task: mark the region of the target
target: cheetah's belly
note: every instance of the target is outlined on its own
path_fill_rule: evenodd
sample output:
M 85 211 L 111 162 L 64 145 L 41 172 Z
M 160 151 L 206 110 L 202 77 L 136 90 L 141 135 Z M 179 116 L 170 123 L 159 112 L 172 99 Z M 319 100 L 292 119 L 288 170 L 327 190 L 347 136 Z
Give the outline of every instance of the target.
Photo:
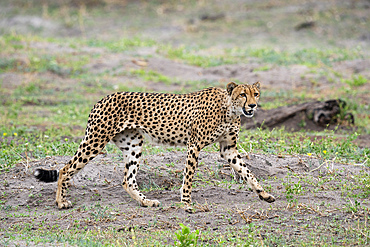
M 140 128 L 139 131 L 143 136 L 152 143 L 155 144 L 161 145 L 180 146 L 186 146 L 186 145 L 188 141 L 188 135 L 184 134 L 181 135 L 179 134 L 174 135 L 170 134 L 166 134 L 166 132 L 150 132 L 143 128 Z

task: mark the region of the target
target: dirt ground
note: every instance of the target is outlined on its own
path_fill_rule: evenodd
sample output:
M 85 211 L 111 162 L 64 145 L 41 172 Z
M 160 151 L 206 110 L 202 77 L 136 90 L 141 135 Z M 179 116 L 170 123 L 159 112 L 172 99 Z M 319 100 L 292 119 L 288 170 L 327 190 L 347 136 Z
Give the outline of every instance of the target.
M 75 176 L 67 198 L 73 202 L 73 210 L 58 210 L 55 205 L 56 183 L 37 183 L 32 174 L 36 167 L 61 168 L 71 157 L 50 157 L 24 165 L 20 164 L 9 172 L 0 175 L 2 196 L 6 201 L 4 208 L 12 209 L 0 211 L 3 227 L 13 227 L 21 222 L 23 226 L 29 221 L 34 227 L 43 222 L 47 229 L 51 229 L 56 225 L 62 228 L 79 227 L 87 229 L 112 227 L 120 231 L 128 230 L 132 227 L 149 230 L 164 229 L 178 229 L 179 223 L 189 223 L 194 229 L 219 231 L 242 226 L 251 222 L 267 225 L 266 232 L 270 229 L 280 229 L 282 223 L 290 225 L 284 234 L 293 236 L 303 234 L 303 226 L 309 222 L 311 227 L 335 220 L 344 220 L 350 224 L 364 217 L 341 210 L 349 204 L 348 198 L 343 197 L 340 192 L 341 182 L 335 179 L 323 184 L 320 188 L 310 183 L 333 175 L 341 177 L 348 182 L 353 182 L 351 177 L 362 172 L 370 172 L 367 167 L 323 162 L 315 158 L 294 156 L 280 157 L 271 155 L 253 154 L 244 157 L 250 168 L 267 190 L 275 196 L 277 200 L 272 205 L 262 201 L 244 185 L 234 180 L 230 169 L 217 153 L 201 152 L 192 195 L 194 213 L 185 212 L 181 205 L 179 189 L 181 184 L 181 176 L 186 157 L 185 152 L 174 151 L 155 155 L 144 156 L 137 178 L 140 188 L 148 198 L 161 200 L 161 205 L 157 208 L 143 208 L 133 201 L 120 185 L 124 165 L 118 155 L 100 155 L 91 162 L 79 173 Z M 301 183 L 306 193 L 293 195 L 296 200 L 295 206 L 290 206 L 287 196 L 287 188 L 281 185 L 287 182 L 294 184 L 299 181 L 299 177 L 289 176 L 294 173 L 306 177 L 307 181 Z M 10 212 L 18 217 L 6 216 Z

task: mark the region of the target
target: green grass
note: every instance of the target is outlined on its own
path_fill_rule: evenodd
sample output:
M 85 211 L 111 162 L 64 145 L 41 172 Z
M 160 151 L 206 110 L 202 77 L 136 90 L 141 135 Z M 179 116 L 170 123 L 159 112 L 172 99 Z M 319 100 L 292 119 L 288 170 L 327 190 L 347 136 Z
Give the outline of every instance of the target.
M 224 54 L 218 55 L 214 55 L 207 53 L 209 52 L 204 51 L 203 55 L 199 54 L 199 48 L 190 48 L 182 46 L 180 47 L 164 46 L 159 48 L 159 52 L 167 56 L 169 59 L 183 61 L 189 64 L 197 66 L 206 68 L 211 67 L 227 64 L 232 64 L 237 63 L 238 60 L 228 56 Z
M 291 133 L 284 130 L 284 128 L 268 130 L 257 129 L 245 131 L 240 134 L 240 146 L 249 152 L 259 152 L 277 155 L 291 155 L 298 154 L 315 157 L 325 160 L 336 160 L 336 162 L 351 163 L 358 163 L 370 165 L 369 154 L 370 156 L 370 148 L 366 147 L 360 147 L 354 142 L 358 137 L 358 133 L 346 134 L 340 138 L 332 131 L 327 131 L 320 133 L 313 134 L 302 132 Z
M 146 81 L 157 83 L 157 82 L 161 82 L 167 85 L 169 85 L 173 83 L 176 83 L 177 80 L 174 80 L 155 71 L 142 69 L 131 69 L 127 74 L 131 76 L 137 76 L 141 78 Z
M 77 149 L 79 143 L 75 141 L 71 141 L 69 138 L 65 137 L 65 131 L 51 128 L 45 131 L 40 131 L 36 129 L 21 127 L 23 128 L 1 129 L 0 131 L 1 135 L 0 140 L 0 165 L 2 173 L 12 167 L 12 165 L 21 162 L 26 163 L 31 160 L 44 158 L 45 156 L 73 155 Z
M 321 245 L 325 246 L 352 245 L 360 245 L 364 246 L 370 243 L 370 231 L 364 222 L 349 224 L 342 220 L 334 220 L 325 221 L 318 225 L 313 222 L 308 221 L 302 222 L 297 221 L 295 226 L 287 217 L 276 218 L 275 223 L 295 229 L 300 238 L 292 237 L 288 237 L 278 228 L 272 224 L 271 225 L 259 222 L 248 224 L 242 227 L 236 228 L 231 228 L 220 233 L 211 229 L 205 230 L 199 230 L 199 233 L 189 228 L 189 232 L 198 234 L 191 239 L 196 239 L 197 246 L 223 246 L 227 245 L 246 246 L 259 246 L 263 245 L 270 246 L 314 246 Z M 180 245 L 175 231 L 171 230 L 160 230 L 152 231 L 140 229 L 139 227 L 130 227 L 120 230 L 114 227 L 110 227 L 102 229 L 88 228 L 83 227 L 83 222 L 75 222 L 71 221 L 70 229 L 61 229 L 56 225 L 50 228 L 47 222 L 15 224 L 7 231 L 3 232 L 3 236 L 0 241 L 0 244 L 7 245 L 15 241 L 22 245 L 30 245 L 63 243 L 76 246 L 159 246 L 165 245 L 176 246 L 190 246 L 188 245 Z
M 370 165 L 370 161 L 368 158 L 370 154 L 370 149 L 365 147 L 359 147 L 353 142 L 358 137 L 357 133 L 350 134 L 343 138 L 339 138 L 331 131 L 321 133 L 320 135 L 312 139 L 310 134 L 304 133 L 293 133 L 285 132 L 284 129 L 264 130 L 259 129 L 257 130 L 249 130 L 240 134 L 240 139 L 239 144 L 241 148 L 249 152 L 256 153 L 264 153 L 278 155 L 292 155 L 299 154 L 311 157 L 315 157 L 324 160 L 332 160 L 345 163 Z M 15 163 L 24 162 L 29 159 L 39 159 L 47 156 L 60 155 L 73 155 L 79 144 L 79 140 L 71 141 L 76 132 L 71 128 L 50 128 L 45 131 L 41 131 L 34 128 L 18 127 L 0 129 L 0 135 L 2 135 L 0 143 L 1 150 L 0 155 L 0 165 L 4 168 L 11 168 Z M 148 144 L 143 153 L 154 154 L 161 152 L 167 152 L 175 149 L 184 151 L 184 148 L 161 147 L 155 148 Z M 117 149 L 113 146 L 106 149 L 110 153 L 119 153 Z M 210 146 L 207 150 L 216 152 L 219 146 Z M 77 132 L 81 136 L 76 139 L 81 139 L 84 128 L 81 127 Z
M 106 49 L 109 51 L 117 53 L 118 52 L 122 52 L 130 50 L 133 50 L 134 48 L 147 47 L 152 47 L 157 45 L 157 42 L 151 39 L 147 39 L 138 37 L 134 37 L 132 38 L 122 38 L 118 40 L 110 41 L 103 41 L 95 39 L 87 40 L 87 41 L 82 43 L 82 44 L 86 44 L 87 46 L 94 47 L 101 47 Z
M 200 47 L 189 47 L 181 46 L 176 48 L 171 46 L 159 48 L 160 53 L 164 54 L 171 59 L 183 61 L 189 64 L 205 68 L 228 64 L 244 63 L 248 63 L 251 58 L 257 58 L 260 63 L 264 63 L 282 66 L 297 65 L 304 65 L 308 67 L 314 67 L 331 66 L 333 63 L 343 61 L 363 58 L 361 50 L 357 49 L 335 48 L 337 49 L 321 49 L 317 48 L 289 50 L 280 50 L 273 48 L 238 48 L 213 50 L 209 49 L 207 50 Z M 266 65 L 256 70 L 262 71 L 269 70 L 269 66 Z
M 33 46 L 32 43 L 44 43 L 57 44 L 56 40 L 42 38 L 30 36 L 10 34 L 8 35 L 4 35 L 0 37 L 0 44 L 2 44 L 3 50 L 2 48 L 1 53 L 4 57 L 0 59 L 0 72 L 18 72 L 22 73 L 39 72 L 46 72 L 48 71 L 60 76 L 75 77 L 85 72 L 83 66 L 87 64 L 94 55 L 80 54 L 77 56 L 71 52 L 59 53 L 55 55 L 50 53 L 47 49 L 45 51 Z M 15 58 L 10 56 L 18 57 L 17 54 L 22 58 Z
M 345 83 L 352 87 L 358 87 L 363 85 L 369 82 L 365 77 L 361 75 L 356 75 L 358 76 L 352 76 L 352 78 L 351 79 L 347 79 L 343 80 Z
M 296 64 L 305 65 L 309 67 L 317 67 L 323 64 L 329 66 L 336 62 L 355 59 L 362 58 L 362 54 L 361 50 L 355 49 L 345 49 L 341 48 L 333 49 L 321 49 L 317 48 L 303 49 L 299 49 L 291 51 L 287 50 L 282 50 L 270 48 L 244 49 L 240 49 L 236 48 L 229 51 L 230 55 L 238 57 L 255 57 L 261 59 L 261 62 L 272 64 L 281 65 L 289 65 Z

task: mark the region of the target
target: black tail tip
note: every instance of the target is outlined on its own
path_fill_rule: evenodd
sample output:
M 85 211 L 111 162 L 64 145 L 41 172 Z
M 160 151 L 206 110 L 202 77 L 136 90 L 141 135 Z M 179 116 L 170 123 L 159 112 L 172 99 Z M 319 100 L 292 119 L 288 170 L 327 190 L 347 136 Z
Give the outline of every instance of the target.
M 58 180 L 58 171 L 56 170 L 52 170 L 36 169 L 34 172 L 34 177 L 40 181 L 45 182 L 54 182 Z

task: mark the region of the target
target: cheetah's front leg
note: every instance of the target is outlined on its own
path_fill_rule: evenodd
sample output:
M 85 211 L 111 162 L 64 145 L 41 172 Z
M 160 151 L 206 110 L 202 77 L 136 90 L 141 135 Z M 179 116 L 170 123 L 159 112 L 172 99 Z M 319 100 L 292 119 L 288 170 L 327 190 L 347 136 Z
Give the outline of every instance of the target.
M 220 142 L 220 147 L 221 157 L 225 158 L 233 169 L 242 177 L 244 181 L 246 181 L 251 189 L 257 193 L 260 199 L 270 203 L 274 202 L 275 200 L 274 196 L 264 191 L 264 190 L 258 182 L 255 177 L 247 167 L 243 160 L 242 160 L 240 155 L 236 149 L 233 145 L 228 146 L 226 142 Z
M 186 166 L 185 166 L 183 182 L 181 190 L 181 201 L 186 204 L 190 205 L 191 201 L 192 182 L 195 171 L 197 165 L 199 152 L 199 148 L 196 147 L 196 145 L 189 145 L 187 151 L 187 155 Z

